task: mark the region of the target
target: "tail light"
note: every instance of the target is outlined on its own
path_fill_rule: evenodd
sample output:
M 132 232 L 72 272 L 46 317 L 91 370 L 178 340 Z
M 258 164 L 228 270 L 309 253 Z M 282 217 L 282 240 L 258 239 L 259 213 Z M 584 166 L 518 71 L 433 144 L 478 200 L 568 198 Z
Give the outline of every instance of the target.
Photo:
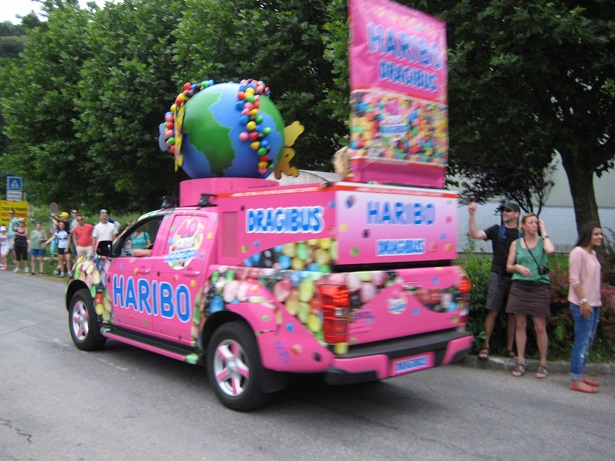
M 459 284 L 459 288 L 460 296 L 458 301 L 459 313 L 459 327 L 456 329 L 461 332 L 466 331 L 466 325 L 469 313 L 470 298 L 471 286 L 471 282 L 467 275 L 463 275 L 460 280 Z
M 318 287 L 323 315 L 323 330 L 325 343 L 334 344 L 347 342 L 348 334 L 347 334 L 350 309 L 350 296 L 347 288 L 339 285 L 321 285 Z

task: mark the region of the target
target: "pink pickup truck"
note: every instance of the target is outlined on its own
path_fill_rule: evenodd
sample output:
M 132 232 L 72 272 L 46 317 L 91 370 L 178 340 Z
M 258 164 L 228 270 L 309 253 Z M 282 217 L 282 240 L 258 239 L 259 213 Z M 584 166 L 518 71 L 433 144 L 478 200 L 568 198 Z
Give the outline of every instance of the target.
M 212 178 L 187 180 L 180 184 L 180 199 L 142 217 L 114 242 L 101 242 L 97 254 L 78 260 L 65 291 L 70 333 L 75 344 L 81 350 L 100 349 L 108 338 L 193 364 L 206 364 L 210 383 L 222 405 L 245 412 L 263 404 L 272 393 L 284 389 L 289 373 L 320 373 L 330 385 L 380 380 L 451 363 L 467 355 L 473 339 L 466 329 L 471 284 L 461 268 L 451 264 L 457 256 L 457 194 L 446 190 L 345 182 L 283 186 L 264 179 Z M 137 257 L 136 245 L 143 240 L 141 230 L 151 237 L 151 255 Z

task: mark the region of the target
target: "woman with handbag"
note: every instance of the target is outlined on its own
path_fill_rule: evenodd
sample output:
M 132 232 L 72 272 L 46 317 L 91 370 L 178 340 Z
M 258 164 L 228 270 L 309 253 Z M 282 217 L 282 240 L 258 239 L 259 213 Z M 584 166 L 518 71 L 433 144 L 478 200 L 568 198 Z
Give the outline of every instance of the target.
M 555 248 L 545 230 L 544 223 L 533 212 L 523 215 L 521 222 L 522 237 L 512 242 L 508 255 L 507 264 L 507 271 L 513 273 L 511 288 L 505 312 L 515 314 L 515 334 L 517 349 L 517 364 L 512 373 L 515 377 L 523 376 L 526 372 L 527 364 L 525 358 L 525 350 L 527 339 L 527 317 L 532 315 L 540 358 L 539 366 L 535 375 L 536 378 L 542 379 L 548 377 L 547 362 L 548 338 L 546 327 L 546 320 L 549 316 L 550 301 L 548 255 L 554 252 Z
M 595 249 L 602 245 L 603 234 L 598 222 L 588 222 L 581 227 L 577 243 L 569 255 L 569 280 L 570 284 L 568 298 L 570 309 L 575 321 L 575 336 L 573 349 L 571 357 L 571 390 L 587 393 L 598 393 L 598 382 L 584 375 L 585 364 L 597 330 L 600 316 L 601 296 L 600 288 L 601 282 L 601 267 Z

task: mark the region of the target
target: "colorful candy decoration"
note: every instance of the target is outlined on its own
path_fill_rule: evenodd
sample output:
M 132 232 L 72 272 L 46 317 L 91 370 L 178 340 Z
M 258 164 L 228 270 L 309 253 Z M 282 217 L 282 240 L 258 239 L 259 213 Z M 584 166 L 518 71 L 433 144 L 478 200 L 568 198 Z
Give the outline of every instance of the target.
M 232 82 L 216 84 L 210 80 L 194 84 L 188 81 L 165 116 L 165 122 L 161 124 L 159 142 L 162 150 L 171 152 L 174 156 L 176 170 L 180 167 L 192 178 L 225 177 L 267 177 L 276 166 L 286 147 L 284 122 L 279 112 L 269 97 L 271 91 L 262 81 L 247 79 L 237 83 Z
M 165 142 L 170 152 L 174 155 L 175 161 L 175 171 L 183 165 L 183 157 L 181 153 L 182 130 L 182 126 L 185 109 L 185 103 L 196 94 L 203 89 L 207 88 L 214 85 L 213 79 L 194 84 L 190 82 L 186 82 L 183 87 L 183 92 L 178 95 L 173 105 L 171 106 L 170 111 L 165 114 L 164 130 Z

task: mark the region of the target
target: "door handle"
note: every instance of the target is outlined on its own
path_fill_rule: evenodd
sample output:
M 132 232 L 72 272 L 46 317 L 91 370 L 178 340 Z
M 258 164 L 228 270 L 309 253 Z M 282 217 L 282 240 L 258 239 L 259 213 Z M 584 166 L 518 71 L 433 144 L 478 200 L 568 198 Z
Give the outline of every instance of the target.
M 200 271 L 184 271 L 183 274 L 185 276 L 191 277 L 195 277 L 199 275 L 200 275 Z

